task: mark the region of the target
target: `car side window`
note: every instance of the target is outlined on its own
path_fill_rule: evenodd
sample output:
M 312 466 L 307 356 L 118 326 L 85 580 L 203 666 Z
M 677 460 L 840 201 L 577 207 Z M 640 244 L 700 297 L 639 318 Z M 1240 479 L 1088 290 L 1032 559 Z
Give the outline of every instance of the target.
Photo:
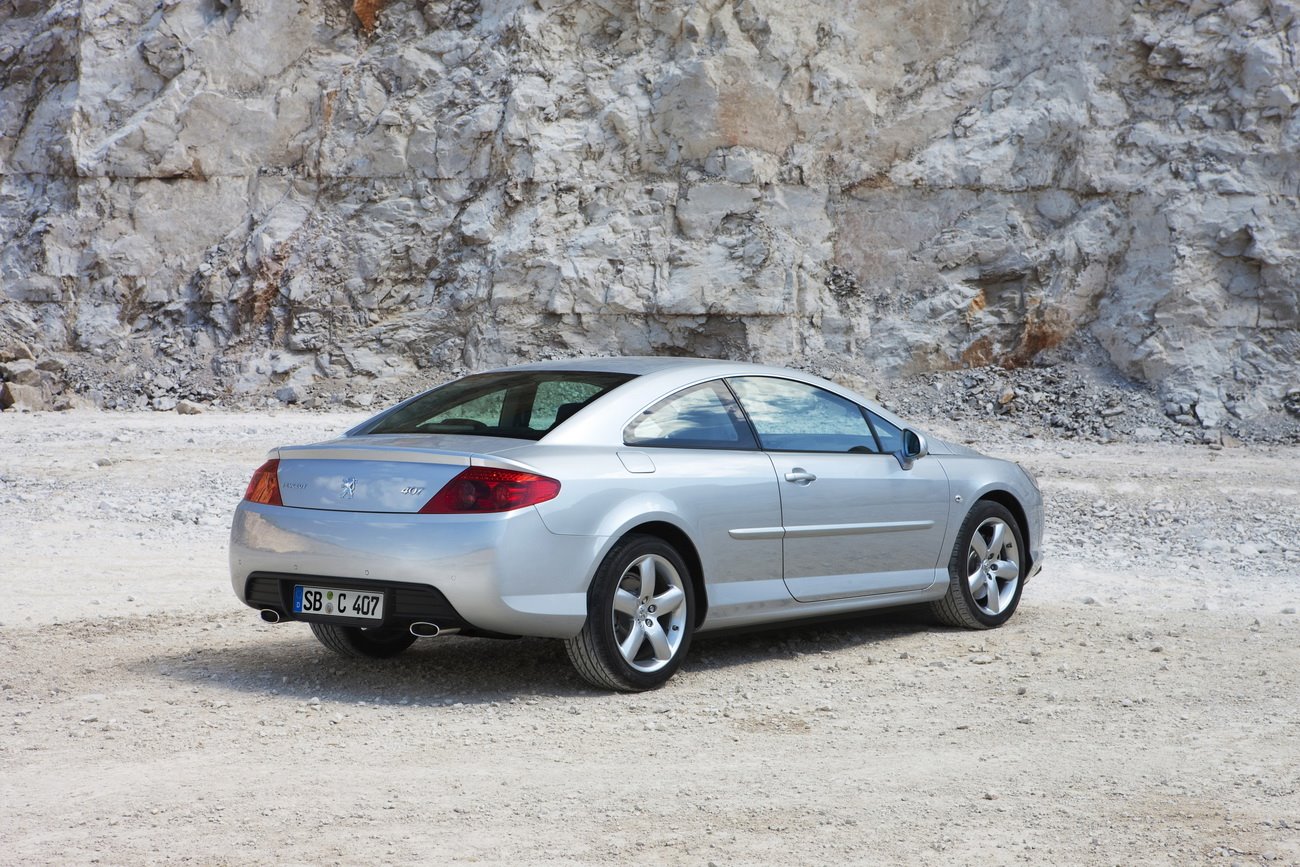
M 624 429 L 624 444 L 638 446 L 713 449 L 757 449 L 750 429 L 730 392 L 722 382 L 715 380 L 681 390 L 659 401 L 645 410 Z
M 786 451 L 878 453 L 877 442 L 859 404 L 810 384 L 772 377 L 736 377 L 728 380 L 754 427 L 762 447 L 767 450 Z
M 869 410 L 864 410 L 875 432 L 883 453 L 893 454 L 898 452 L 904 448 L 904 439 L 901 429 Z

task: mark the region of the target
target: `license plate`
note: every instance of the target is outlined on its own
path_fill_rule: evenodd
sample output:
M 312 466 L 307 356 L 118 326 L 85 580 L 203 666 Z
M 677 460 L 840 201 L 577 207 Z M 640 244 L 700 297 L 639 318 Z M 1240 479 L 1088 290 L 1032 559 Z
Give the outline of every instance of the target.
M 326 588 L 298 585 L 294 587 L 293 606 L 294 613 L 380 620 L 383 616 L 383 594 L 344 588 Z

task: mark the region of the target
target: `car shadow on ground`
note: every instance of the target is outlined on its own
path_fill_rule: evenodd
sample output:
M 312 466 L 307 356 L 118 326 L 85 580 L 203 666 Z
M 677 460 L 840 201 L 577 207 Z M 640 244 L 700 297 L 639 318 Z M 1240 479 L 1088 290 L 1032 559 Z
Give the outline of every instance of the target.
M 317 699 L 334 702 L 426 706 L 487 703 L 560 696 L 581 699 L 609 698 L 610 693 L 587 685 L 573 670 L 560 641 L 536 639 L 499 640 L 453 636 L 421 640 L 399 656 L 384 660 L 350 659 L 339 656 L 319 645 L 303 624 L 284 624 L 273 627 L 253 626 L 251 631 L 223 630 L 225 641 L 183 652 L 152 655 L 132 666 L 139 674 L 184 680 L 196 686 L 261 695 L 265 698 L 296 703 Z M 918 613 L 901 610 L 831 621 L 704 635 L 695 640 L 682 672 L 691 678 L 717 671 L 816 653 L 833 655 L 836 651 L 879 645 L 883 655 L 895 639 L 934 628 Z
M 791 659 L 814 653 L 820 654 L 876 646 L 884 653 L 889 652 L 889 646 L 899 638 L 921 632 L 941 629 L 920 609 L 900 608 L 881 612 L 858 613 L 827 619 L 816 619 L 774 627 L 759 627 L 704 634 L 695 639 L 684 669 L 699 672 L 758 663 L 768 659 Z

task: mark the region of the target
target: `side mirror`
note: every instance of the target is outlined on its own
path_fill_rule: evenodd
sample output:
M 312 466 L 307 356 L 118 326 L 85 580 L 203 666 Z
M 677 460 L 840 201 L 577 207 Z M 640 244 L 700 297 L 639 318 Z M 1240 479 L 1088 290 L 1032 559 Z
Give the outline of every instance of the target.
M 895 455 L 899 462 L 902 469 L 910 470 L 917 459 L 924 457 L 928 454 L 928 445 L 924 435 L 906 428 L 903 432 L 903 448 Z

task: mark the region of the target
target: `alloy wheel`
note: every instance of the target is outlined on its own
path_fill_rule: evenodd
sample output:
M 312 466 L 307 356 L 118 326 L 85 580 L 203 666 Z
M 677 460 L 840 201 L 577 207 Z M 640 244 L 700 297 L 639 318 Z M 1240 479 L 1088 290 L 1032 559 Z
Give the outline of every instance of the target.
M 632 561 L 619 580 L 613 599 L 612 622 L 616 644 L 623 659 L 634 669 L 648 673 L 659 670 L 673 660 L 686 634 L 687 599 L 682 576 L 669 560 L 657 554 L 646 554 Z
M 1005 521 L 997 517 L 990 517 L 981 523 L 972 535 L 967 560 L 967 579 L 972 601 L 983 614 L 992 617 L 1000 615 L 1015 598 L 1020 579 L 1020 557 L 1015 534 Z

